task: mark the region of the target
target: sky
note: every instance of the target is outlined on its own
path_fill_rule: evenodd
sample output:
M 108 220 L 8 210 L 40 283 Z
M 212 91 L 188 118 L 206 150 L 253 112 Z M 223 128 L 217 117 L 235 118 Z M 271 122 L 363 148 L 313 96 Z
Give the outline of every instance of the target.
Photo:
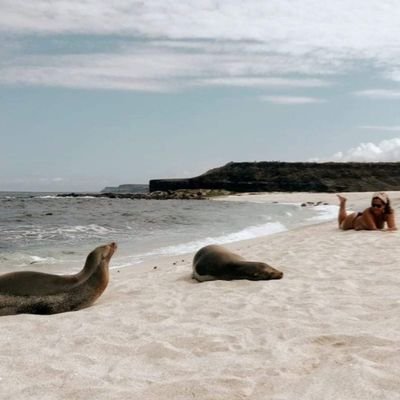
M 104 187 L 130 183 L 148 183 L 149 179 L 191 177 L 233 161 L 400 161 L 400 3 L 396 0 L 246 0 L 149 0 L 143 1 L 121 0 L 106 1 L 96 0 L 0 0 L 0 191 L 98 191 Z

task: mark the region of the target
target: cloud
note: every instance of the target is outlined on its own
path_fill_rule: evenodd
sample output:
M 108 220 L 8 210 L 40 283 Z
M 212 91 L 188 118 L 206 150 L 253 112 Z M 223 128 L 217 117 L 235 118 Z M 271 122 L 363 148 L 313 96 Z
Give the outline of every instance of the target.
M 254 77 L 229 77 L 225 78 L 217 78 L 203 79 L 200 83 L 204 85 L 221 86 L 253 87 L 261 88 L 264 87 L 278 87 L 301 88 L 326 87 L 332 85 L 328 82 L 320 79 L 293 79 L 273 77 L 266 78 Z
M 146 42 L 141 42 L 134 46 L 126 46 L 115 54 L 106 53 L 62 55 L 28 55 L 15 58 L 12 65 L 7 64 L 0 68 L 0 83 L 5 84 L 36 85 L 87 88 L 96 88 L 145 91 L 167 91 L 184 89 L 188 87 L 211 86 L 265 87 L 300 88 L 317 88 L 330 86 L 330 82 L 317 78 L 304 77 L 295 79 L 274 76 L 275 73 L 291 73 L 290 68 L 284 66 L 285 60 L 278 56 L 273 57 L 274 62 L 264 64 L 265 55 L 253 54 L 244 55 L 237 53 L 231 49 L 232 53 L 208 52 L 181 52 L 169 47 L 162 47 Z M 298 65 L 295 69 L 307 76 L 310 66 L 304 62 L 302 66 Z
M 322 103 L 326 100 L 311 97 L 289 96 L 259 96 L 260 100 L 263 101 L 281 105 L 301 105 L 305 104 Z
M 183 0 L 178 2 L 121 0 L 102 2 L 95 0 L 38 0 L 31 2 L 20 0 L 0 0 L 0 83 L 136 90 L 164 91 L 196 86 L 212 86 L 263 87 L 276 86 L 297 88 L 324 87 L 325 81 L 321 76 L 348 72 L 366 62 L 379 69 L 392 79 L 396 79 L 400 66 L 400 8 L 396 0 L 337 0 L 321 7 L 319 0 L 272 0 L 268 2 L 232 0 L 207 1 Z M 79 53 L 74 51 L 74 47 L 84 37 L 88 43 L 86 51 L 81 48 Z M 31 44 L 40 42 L 41 54 L 34 54 Z M 110 46 L 94 51 L 104 42 Z M 49 44 L 58 43 L 57 53 Z
M 392 99 L 390 100 L 400 99 L 400 90 L 395 91 L 397 90 L 376 89 L 367 89 L 369 90 L 364 90 L 356 92 L 355 91 L 355 95 L 365 97 L 372 99 Z
M 370 142 L 361 144 L 344 152 L 338 152 L 325 161 L 347 162 L 351 161 L 358 162 L 400 162 L 400 138 L 394 138 L 389 140 L 384 140 L 376 144 Z
M 387 79 L 388 78 L 397 82 L 400 82 L 400 65 L 396 65 L 392 70 L 388 71 L 387 75 Z
M 162 0 L 137 1 L 133 0 L 115 0 L 111 2 L 100 2 L 96 0 L 37 0 L 33 3 L 22 0 L 0 0 L 1 10 L 0 25 L 4 31 L 20 33 L 74 33 L 123 34 L 157 38 L 184 39 L 251 40 L 262 42 L 301 53 L 307 52 L 309 48 L 320 49 L 327 47 L 338 49 L 380 49 L 382 45 L 397 44 L 399 39 L 400 28 L 398 22 L 400 18 L 400 9 L 396 0 L 340 0 L 321 6 L 319 0 L 278 0 L 266 2 L 250 0 L 245 4 L 239 0 L 204 1 L 188 0 L 167 3 Z M 293 50 L 295 43 L 297 50 Z
M 396 132 L 400 132 L 400 126 L 388 126 L 370 125 L 366 125 L 364 126 L 360 126 L 359 129 L 371 130 L 380 131 L 387 131 L 392 132 L 390 131 Z

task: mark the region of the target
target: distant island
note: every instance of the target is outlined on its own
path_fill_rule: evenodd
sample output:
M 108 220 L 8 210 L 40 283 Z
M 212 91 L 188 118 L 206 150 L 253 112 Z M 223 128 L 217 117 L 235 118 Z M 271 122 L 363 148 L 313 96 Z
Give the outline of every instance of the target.
M 347 192 L 400 190 L 400 162 L 379 162 L 373 163 L 351 162 L 342 163 L 336 162 L 317 163 L 313 162 L 231 162 L 221 167 L 212 169 L 197 177 L 178 179 L 154 179 L 149 182 L 149 192 L 161 191 L 192 190 L 202 189 L 225 190 L 232 192 L 269 192 L 273 191 L 292 192 Z
M 121 184 L 121 185 L 114 187 L 106 187 L 102 189 L 100 193 L 147 193 L 149 190 L 149 185 L 147 184 Z

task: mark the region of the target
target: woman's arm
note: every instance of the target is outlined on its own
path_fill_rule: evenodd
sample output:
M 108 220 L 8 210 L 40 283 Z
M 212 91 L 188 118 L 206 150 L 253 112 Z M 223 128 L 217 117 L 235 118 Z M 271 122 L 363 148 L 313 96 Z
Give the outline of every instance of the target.
M 386 229 L 391 230 L 397 230 L 395 218 L 394 212 L 391 212 L 393 213 L 387 215 L 387 220 L 386 220 L 388 228 Z

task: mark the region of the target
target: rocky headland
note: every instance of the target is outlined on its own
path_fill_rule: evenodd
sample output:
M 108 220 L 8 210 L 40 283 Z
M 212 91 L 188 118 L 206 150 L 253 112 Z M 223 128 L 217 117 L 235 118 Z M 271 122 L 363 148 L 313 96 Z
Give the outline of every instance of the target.
M 165 200 L 170 199 L 201 200 L 216 196 L 227 195 L 234 193 L 255 192 L 323 192 L 327 193 L 346 192 L 387 191 L 400 191 L 400 162 L 382 163 L 357 163 L 353 162 L 343 163 L 329 162 L 325 163 L 305 162 L 232 162 L 221 167 L 212 169 L 197 177 L 180 179 L 156 179 L 150 180 L 149 185 L 140 184 L 125 184 L 114 187 L 107 187 L 98 193 L 67 193 L 57 194 L 61 197 L 100 197 L 128 199 Z
M 329 192 L 351 192 L 400 190 L 400 162 L 361 163 L 351 162 L 344 163 L 328 162 L 324 163 L 308 162 L 274 162 L 231 162 L 221 167 L 212 169 L 197 177 L 182 179 L 152 179 L 149 184 L 150 192 L 205 189 L 210 190 L 225 190 L 231 192 Z

